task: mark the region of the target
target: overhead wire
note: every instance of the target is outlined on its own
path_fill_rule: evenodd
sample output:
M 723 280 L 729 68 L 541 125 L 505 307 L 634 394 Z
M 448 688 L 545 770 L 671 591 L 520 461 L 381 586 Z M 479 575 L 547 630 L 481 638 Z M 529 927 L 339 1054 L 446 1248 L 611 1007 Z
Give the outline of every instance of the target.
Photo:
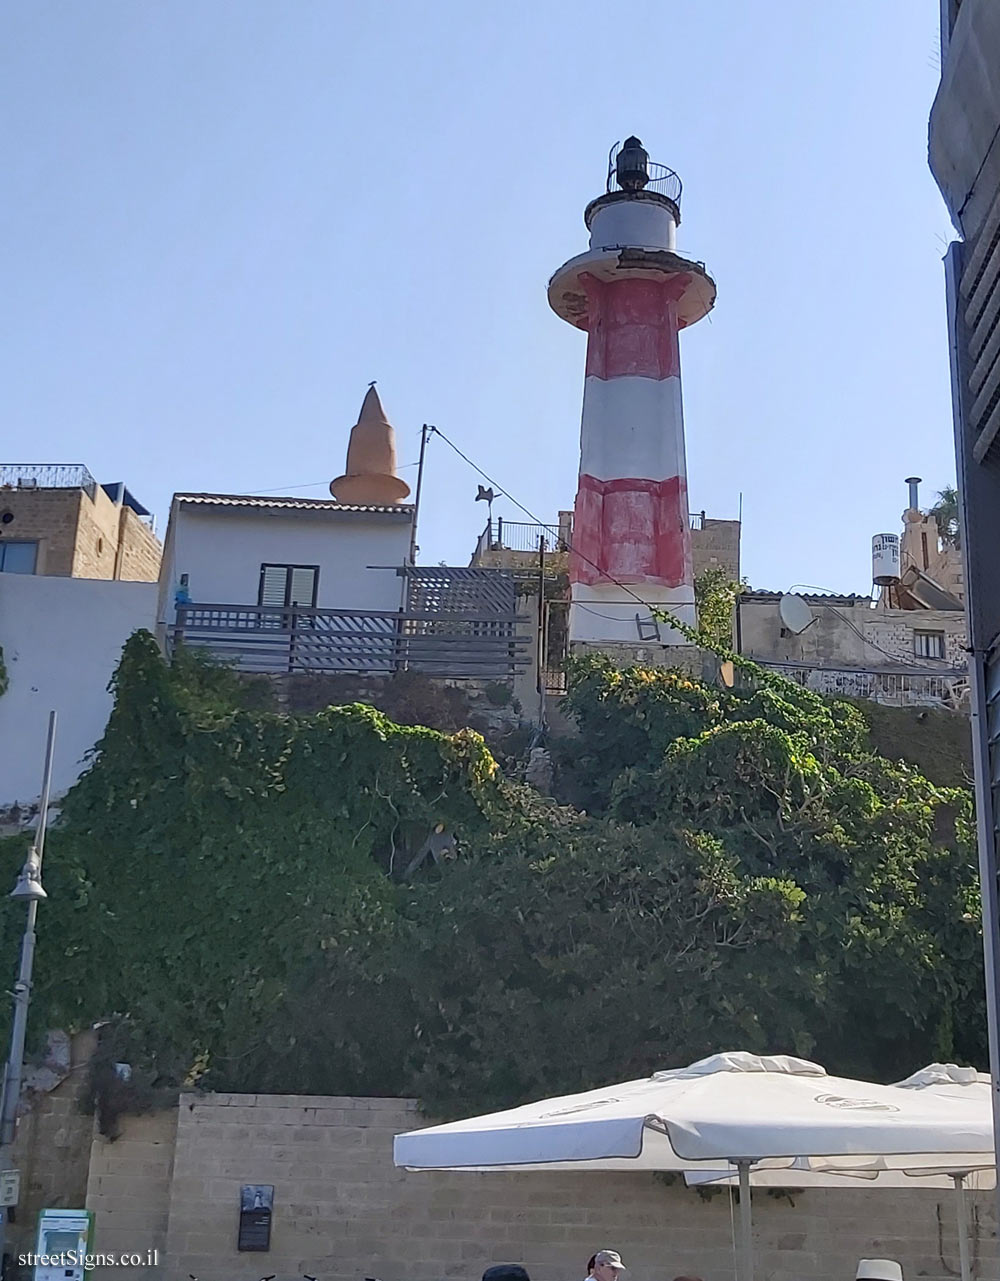
M 494 478 L 487 473 L 456 445 L 446 434 L 436 427 L 430 427 L 431 433 L 440 437 L 460 457 L 502 495 L 510 501 L 536 524 L 545 527 L 545 523 L 540 518 L 517 499 Z M 568 550 L 616 586 L 627 593 L 634 601 L 653 614 L 658 610 L 662 613 L 669 612 L 660 606 L 651 605 L 629 587 L 609 574 L 572 544 L 564 540 Z M 598 616 L 614 621 L 619 621 L 613 616 L 600 614 L 579 602 L 574 602 L 578 607 Z
M 868 637 L 844 614 L 833 606 L 823 604 L 823 607 L 836 615 L 867 645 L 897 663 L 902 662 L 898 654 L 892 653 Z M 914 665 L 930 673 L 943 672 L 941 668 L 933 666 L 931 662 L 924 662 L 914 655 Z
M 439 436 L 460 458 L 532 521 L 543 528 L 550 528 L 539 517 L 516 498 L 499 482 L 476 463 L 440 429 L 435 426 L 429 428 L 431 434 Z M 655 616 L 656 612 L 669 615 L 670 611 L 659 605 L 653 605 L 645 600 L 628 586 L 610 575 L 571 543 L 562 540 L 570 551 L 628 595 L 638 604 Z M 901 662 L 900 658 L 868 638 L 847 617 L 834 607 L 826 604 L 821 606 L 840 617 L 863 642 L 897 663 Z M 619 621 L 619 616 L 608 615 L 581 602 L 574 602 L 577 608 L 594 616 L 610 621 Z M 930 664 L 921 664 L 916 658 L 914 662 L 929 672 L 941 671 Z
M 296 485 L 271 486 L 264 490 L 256 491 L 248 491 L 246 496 L 265 496 L 319 487 L 326 488 L 330 484 L 327 480 Z M 419 465 L 417 461 L 406 464 L 400 464 L 396 470 L 410 469 Z

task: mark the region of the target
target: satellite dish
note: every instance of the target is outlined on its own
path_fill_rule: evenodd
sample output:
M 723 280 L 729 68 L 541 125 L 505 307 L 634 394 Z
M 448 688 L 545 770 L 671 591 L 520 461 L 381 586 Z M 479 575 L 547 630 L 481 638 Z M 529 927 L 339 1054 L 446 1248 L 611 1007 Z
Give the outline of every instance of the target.
M 808 628 L 815 620 L 813 612 L 808 603 L 800 596 L 792 594 L 786 594 L 781 597 L 779 605 L 779 612 L 782 623 L 786 630 L 794 634 L 799 634 Z

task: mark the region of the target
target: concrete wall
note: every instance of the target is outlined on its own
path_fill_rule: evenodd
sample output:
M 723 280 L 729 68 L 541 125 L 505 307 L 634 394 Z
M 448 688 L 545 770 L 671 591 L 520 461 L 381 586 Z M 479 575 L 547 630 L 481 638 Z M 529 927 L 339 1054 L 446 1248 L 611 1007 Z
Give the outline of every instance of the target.
M 409 552 L 410 521 L 402 516 L 375 513 L 371 515 L 302 510 L 284 511 L 183 506 L 174 510 L 164 565 L 164 606 L 173 621 L 173 594 L 183 573 L 189 574 L 189 597 L 196 603 L 257 604 L 261 563 L 319 565 L 317 606 L 364 610 L 397 610 L 401 603 L 402 581 L 391 569 L 369 568 L 375 566 L 401 566 Z
M 156 583 L 111 582 L 0 573 L 0 639 L 10 687 L 0 698 L 0 805 L 30 801 L 39 795 L 49 710 L 59 715 L 53 785 L 56 796 L 68 788 L 81 772 L 84 756 L 102 735 L 113 702 L 106 688 L 128 637 L 138 628 L 155 629 Z
M 1000 118 L 1000 68 L 996 59 L 1000 44 L 1000 9 L 994 0 L 963 0 L 944 57 L 940 86 L 930 115 L 929 163 L 953 218 L 967 240 L 972 240 L 982 227 L 1000 183 L 1000 150 L 995 146 L 997 122 Z
M 872 609 L 864 602 L 853 605 L 846 603 L 823 604 L 821 600 L 810 601 L 815 620 L 807 629 L 796 635 L 786 632 L 779 614 L 779 597 L 770 595 L 761 597 L 743 596 L 739 607 L 743 652 L 751 657 L 778 662 L 808 662 L 818 666 L 921 667 L 929 670 L 966 667 L 964 615 L 957 611 Z M 939 631 L 945 634 L 946 659 L 937 665 L 916 657 L 914 635 L 915 631 Z
M 118 1143 L 96 1147 L 89 1205 L 97 1211 L 96 1247 L 144 1250 L 165 1238 L 164 1281 L 186 1281 L 189 1274 L 217 1281 L 243 1281 L 265 1273 L 287 1278 L 309 1273 L 326 1281 L 359 1281 L 367 1275 L 390 1281 L 477 1281 L 486 1265 L 523 1261 L 534 1281 L 577 1281 L 591 1253 L 604 1246 L 621 1250 L 634 1281 L 660 1281 L 683 1272 L 716 1281 L 733 1275 L 729 1193 L 707 1199 L 649 1174 L 533 1174 L 407 1173 L 392 1166 L 392 1136 L 422 1124 L 414 1103 L 400 1100 L 294 1096 L 183 1096 L 176 1117 L 176 1145 L 171 1168 L 169 1123 L 164 1116 L 131 1120 Z M 899 1258 L 908 1279 L 944 1280 L 957 1274 L 957 1245 L 951 1192 L 838 1190 L 801 1193 L 790 1202 L 759 1193 L 755 1200 L 755 1243 L 760 1281 L 851 1278 L 859 1256 Z M 276 1206 L 268 1255 L 242 1255 L 235 1249 L 241 1184 L 274 1184 Z M 974 1193 L 976 1277 L 995 1276 L 997 1254 L 989 1195 Z

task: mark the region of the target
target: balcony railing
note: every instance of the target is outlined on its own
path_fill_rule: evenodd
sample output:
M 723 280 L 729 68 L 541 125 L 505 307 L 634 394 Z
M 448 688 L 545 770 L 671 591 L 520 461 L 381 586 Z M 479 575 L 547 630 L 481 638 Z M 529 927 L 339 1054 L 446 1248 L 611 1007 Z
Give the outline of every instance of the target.
M 386 675 L 405 669 L 456 679 L 501 679 L 510 677 L 529 664 L 528 637 L 517 633 L 520 616 L 486 612 L 466 613 L 338 610 L 299 607 L 283 609 L 245 605 L 192 603 L 177 605 L 177 620 L 171 631 L 171 644 L 197 647 L 242 671 L 262 673 L 357 673 Z
M 817 693 L 866 699 L 877 703 L 898 706 L 934 706 L 963 711 L 968 705 L 968 674 L 962 669 L 949 669 L 934 673 L 911 669 L 896 669 L 815 667 L 807 664 L 783 663 L 754 659 L 760 664 Z

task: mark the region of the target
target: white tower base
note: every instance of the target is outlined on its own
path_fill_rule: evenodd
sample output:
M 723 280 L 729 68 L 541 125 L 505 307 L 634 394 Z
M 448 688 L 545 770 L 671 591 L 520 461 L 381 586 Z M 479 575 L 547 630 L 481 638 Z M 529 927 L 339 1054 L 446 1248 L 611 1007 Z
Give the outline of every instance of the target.
M 659 644 L 677 646 L 691 644 L 682 634 L 667 623 L 658 621 L 647 606 L 661 608 L 687 626 L 693 628 L 696 621 L 693 589 L 687 585 L 671 588 L 645 583 L 638 585 L 634 591 L 645 605 L 615 584 L 589 584 L 573 583 L 572 587 L 569 625 L 570 635 L 574 642 L 637 645 Z

